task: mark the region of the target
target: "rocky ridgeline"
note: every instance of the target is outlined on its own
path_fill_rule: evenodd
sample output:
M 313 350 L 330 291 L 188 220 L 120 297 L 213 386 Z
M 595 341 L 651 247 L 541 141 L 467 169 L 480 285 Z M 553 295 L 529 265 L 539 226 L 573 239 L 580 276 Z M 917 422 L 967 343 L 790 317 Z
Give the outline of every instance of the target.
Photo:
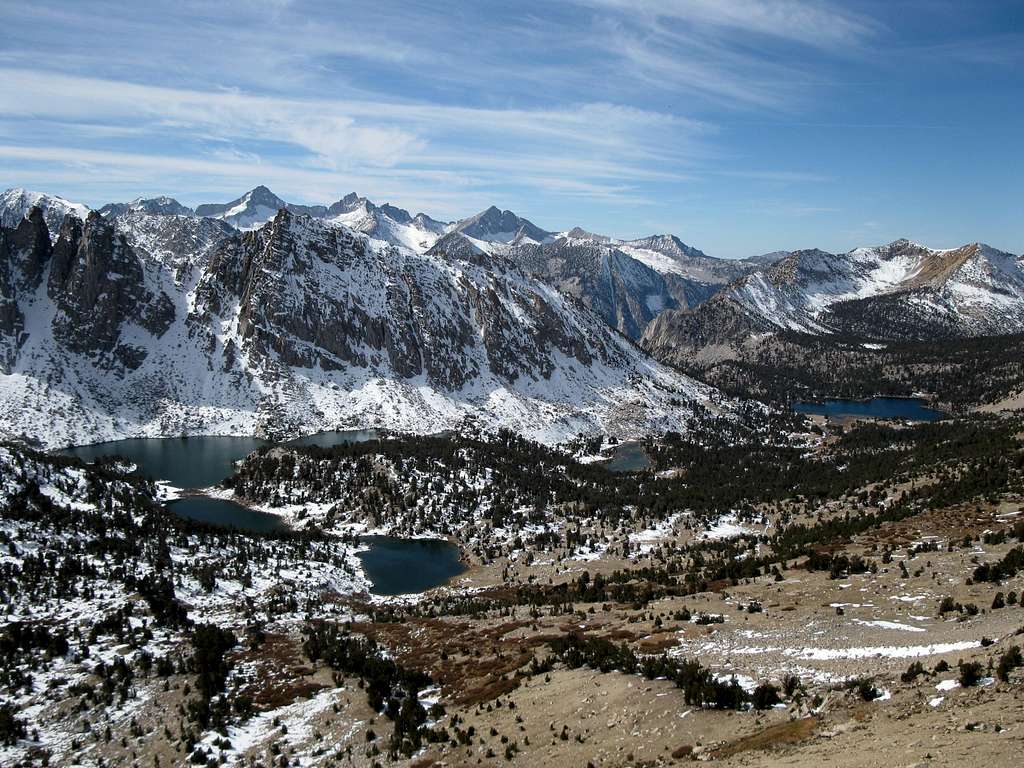
M 423 255 L 375 239 L 341 224 L 282 209 L 264 226 L 241 233 L 212 218 L 150 214 L 136 208 L 108 219 L 93 211 L 84 220 L 67 213 L 54 240 L 41 208 L 34 206 L 16 227 L 0 229 L 0 321 L 7 434 L 33 436 L 45 443 L 63 442 L 65 434 L 85 429 L 77 441 L 140 434 L 178 434 L 184 431 L 243 431 L 277 434 L 350 426 L 389 426 L 421 431 L 452 427 L 468 417 L 554 439 L 610 428 L 627 434 L 678 427 L 711 395 L 708 389 L 651 361 L 587 309 L 523 270 L 509 256 L 482 251 L 456 231 Z M 53 417 L 61 434 L 34 434 L 27 420 L 41 408 Z

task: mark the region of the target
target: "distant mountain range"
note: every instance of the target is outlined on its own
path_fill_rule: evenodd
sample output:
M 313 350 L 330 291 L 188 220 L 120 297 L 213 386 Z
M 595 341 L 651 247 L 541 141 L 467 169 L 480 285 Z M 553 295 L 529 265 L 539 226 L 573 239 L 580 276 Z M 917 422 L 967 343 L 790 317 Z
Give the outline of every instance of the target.
M 902 239 L 883 246 L 859 248 L 840 255 L 817 250 L 795 251 L 739 279 L 692 312 L 665 312 L 645 329 L 641 344 L 656 357 L 683 365 L 698 359 L 740 357 L 767 334 L 786 332 L 871 343 L 919 341 L 1024 333 L 1024 259 L 979 243 L 939 251 Z
M 889 342 L 946 339 L 1024 332 L 1024 266 L 1020 257 L 979 244 L 938 251 L 903 240 L 837 255 L 814 250 L 778 252 L 742 261 L 715 259 L 669 234 L 625 241 L 575 228 L 552 233 L 513 213 L 493 208 L 451 223 L 350 194 L 329 205 L 296 206 L 259 187 L 228 203 L 187 208 L 168 196 L 110 204 L 97 211 L 55 196 L 12 189 L 0 197 L 0 435 L 32 434 L 41 413 L 52 426 L 38 436 L 47 444 L 138 435 L 244 431 L 278 435 L 341 426 L 388 426 L 419 431 L 452 427 L 465 419 L 511 428 L 548 441 L 597 430 L 626 435 L 685 425 L 708 410 L 729 412 L 718 393 L 654 361 L 697 373 L 718 360 L 745 359 L 763 366 L 758 350 L 769 339 L 793 334 L 873 348 Z
M 647 324 L 664 309 L 695 308 L 730 281 L 757 267 L 756 263 L 713 258 L 671 235 L 657 235 L 629 242 L 573 228 L 563 232 L 547 232 L 514 212 L 493 207 L 455 222 L 442 222 L 422 213 L 413 214 L 392 204 L 379 205 L 353 192 L 328 205 L 295 205 L 283 200 L 265 186 L 259 186 L 228 203 L 200 205 L 193 210 L 169 197 L 135 200 L 129 203 L 109 203 L 98 210 L 108 219 L 131 213 L 185 216 L 217 219 L 242 232 L 258 228 L 274 217 L 280 209 L 342 225 L 389 244 L 424 255 L 446 233 L 459 233 L 480 251 L 505 254 L 531 272 L 595 309 L 607 322 L 636 341 Z M 40 204 L 52 234 L 58 231 L 63 217 L 75 205 L 52 196 L 10 189 L 0 203 L 12 226 L 25 215 L 32 204 Z M 84 205 L 73 209 L 81 219 L 88 210 Z

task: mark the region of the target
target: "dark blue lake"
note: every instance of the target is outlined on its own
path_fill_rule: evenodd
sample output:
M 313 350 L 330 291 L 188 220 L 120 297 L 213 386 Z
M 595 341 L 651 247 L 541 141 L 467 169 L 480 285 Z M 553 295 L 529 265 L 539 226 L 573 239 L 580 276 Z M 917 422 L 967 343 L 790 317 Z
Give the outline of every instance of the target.
M 64 452 L 89 462 L 104 457 L 115 455 L 127 458 L 137 466 L 137 473 L 143 476 L 166 481 L 179 488 L 203 488 L 217 484 L 234 472 L 234 463 L 256 450 L 271 443 L 255 437 L 194 436 L 177 438 L 137 438 L 69 448 Z
M 865 401 L 859 400 L 833 399 L 827 400 L 822 403 L 800 402 L 793 403 L 793 410 L 802 413 L 834 417 L 853 416 L 916 421 L 934 421 L 944 416 L 941 412 L 927 407 L 925 399 L 878 397 Z
M 233 501 L 197 495 L 184 497 L 167 503 L 167 509 L 180 517 L 220 526 L 237 528 L 244 531 L 267 532 L 278 530 L 287 530 L 287 524 L 278 516 L 268 513 L 250 509 Z
M 219 483 L 233 473 L 235 463 L 259 448 L 273 444 L 269 441 L 252 437 L 208 436 L 191 436 L 178 438 L 137 438 L 68 448 L 64 452 L 90 462 L 102 457 L 117 455 L 125 457 L 137 465 L 139 475 L 169 482 L 176 487 L 194 489 L 210 487 Z M 335 445 L 376 439 L 377 433 L 373 430 L 349 430 L 318 433 L 290 441 L 283 445 L 297 447 L 314 445 L 327 448 Z
M 135 464 L 138 475 L 168 482 L 177 488 L 200 489 L 216 485 L 233 473 L 235 463 L 260 448 L 273 444 L 269 441 L 251 437 L 211 436 L 190 436 L 178 438 L 136 438 L 70 448 L 63 452 L 89 462 L 103 457 L 121 456 Z M 212 524 L 259 532 L 287 529 L 287 524 L 278 516 L 250 509 L 231 500 L 213 498 L 199 494 L 186 496 L 167 503 L 168 510 L 180 516 Z M 296 446 L 316 445 L 323 447 L 375 439 L 378 434 L 372 430 L 351 430 L 318 433 L 291 441 L 285 445 Z
M 464 572 L 467 567 L 461 562 L 459 548 L 442 539 L 410 539 L 382 536 L 366 536 L 361 539 L 371 548 L 358 554 L 367 576 L 372 584 L 371 592 L 381 595 L 395 595 L 417 593 L 445 584 L 448 580 Z

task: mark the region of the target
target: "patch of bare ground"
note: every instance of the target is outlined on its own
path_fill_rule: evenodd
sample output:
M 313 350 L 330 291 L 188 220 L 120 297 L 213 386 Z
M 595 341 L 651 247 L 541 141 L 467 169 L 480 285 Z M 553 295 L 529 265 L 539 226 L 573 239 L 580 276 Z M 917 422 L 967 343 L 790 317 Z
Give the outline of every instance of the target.
M 676 646 L 678 643 L 678 632 L 682 630 L 682 627 L 665 627 L 664 629 L 656 630 L 651 636 L 641 639 L 636 645 L 638 652 L 645 654 L 657 654 Z
M 714 759 L 721 759 L 731 757 L 747 751 L 765 751 L 797 744 L 811 737 L 819 726 L 820 720 L 813 716 L 798 719 L 769 726 L 752 734 L 728 743 L 711 751 L 710 756 Z
M 252 704 L 254 711 L 268 711 L 300 699 L 309 698 L 326 686 L 308 679 L 314 673 L 301 649 L 300 637 L 292 635 L 268 633 L 261 644 L 235 654 L 234 661 L 238 666 L 240 683 L 238 687 L 238 695 L 246 697 Z
M 428 672 L 441 686 L 443 696 L 459 704 L 470 705 L 495 699 L 518 687 L 520 676 L 518 672 L 534 658 L 534 650 L 554 636 L 532 635 L 528 637 L 515 636 L 515 632 L 532 625 L 526 621 L 509 621 L 496 624 L 434 619 L 411 619 L 402 623 L 355 623 L 352 630 L 371 637 L 386 647 L 403 666 Z
M 954 507 L 930 509 L 901 521 L 886 523 L 858 537 L 858 542 L 865 544 L 887 544 L 904 546 L 921 541 L 928 536 L 957 542 L 967 536 L 976 537 L 986 531 L 1004 527 L 1007 512 L 1021 509 L 1020 501 L 995 504 L 986 502 L 965 504 Z

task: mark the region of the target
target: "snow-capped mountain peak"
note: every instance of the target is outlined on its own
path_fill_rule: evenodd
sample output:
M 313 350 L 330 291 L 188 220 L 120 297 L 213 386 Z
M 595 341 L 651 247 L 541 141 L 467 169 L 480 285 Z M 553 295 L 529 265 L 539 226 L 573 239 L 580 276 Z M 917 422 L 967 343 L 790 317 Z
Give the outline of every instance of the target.
M 183 205 L 173 198 L 168 196 L 159 196 L 152 198 L 138 198 L 128 203 L 110 203 L 99 209 L 100 213 L 106 217 L 121 215 L 130 211 L 152 215 L 189 216 L 195 216 L 193 209 Z
M 477 214 L 456 222 L 453 228 L 476 241 L 509 244 L 527 240 L 537 243 L 549 242 L 555 234 L 541 229 L 528 220 L 508 210 L 502 211 L 493 205 Z
M 222 219 L 238 229 L 245 230 L 257 227 L 272 219 L 281 208 L 286 208 L 288 204 L 265 186 L 259 185 L 235 200 L 222 204 L 204 204 L 197 207 L 195 211 L 196 215 Z
M 344 226 L 366 234 L 375 239 L 419 253 L 429 250 L 447 227 L 444 223 L 436 221 L 421 213 L 414 217 L 406 210 L 388 203 L 379 206 L 354 192 L 345 196 L 327 208 L 324 218 L 331 223 Z
M 69 201 L 59 196 L 26 190 L 22 188 L 10 188 L 0 195 L 0 226 L 12 228 L 17 227 L 20 221 L 25 218 L 31 208 L 38 207 L 42 212 L 52 239 L 55 239 L 65 216 L 71 214 L 83 219 L 87 217 L 90 210 L 86 205 Z
M 706 286 L 705 294 L 709 295 L 716 289 L 711 286 L 723 286 L 752 270 L 755 266 L 746 262 L 709 257 L 702 251 L 684 243 L 676 235 L 664 234 L 628 241 L 614 241 L 620 250 L 664 275 L 674 276 Z
M 368 202 L 366 198 L 359 196 L 356 192 L 351 192 L 327 207 L 327 216 L 332 217 L 349 213 L 360 208 L 366 208 Z
M 613 240 L 611 237 L 593 233 L 578 226 L 557 235 L 557 239 L 564 239 L 571 242 L 582 242 L 609 243 Z
M 482 258 L 490 256 L 489 252 L 479 247 L 468 237 L 457 231 L 451 231 L 439 238 L 426 254 L 432 256 L 438 256 L 451 259 L 459 259 L 479 263 Z

